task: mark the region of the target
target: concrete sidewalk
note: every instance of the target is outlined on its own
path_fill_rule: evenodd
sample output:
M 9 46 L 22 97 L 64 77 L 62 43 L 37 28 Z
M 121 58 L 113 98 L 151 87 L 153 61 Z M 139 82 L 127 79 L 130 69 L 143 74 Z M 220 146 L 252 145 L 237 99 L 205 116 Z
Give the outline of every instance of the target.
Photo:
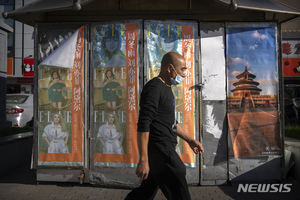
M 65 183 L 41 182 L 37 184 L 34 170 L 30 170 L 29 162 L 28 164 L 9 173 L 4 176 L 0 177 L 0 200 L 16 200 L 20 199 L 29 200 L 71 200 L 75 199 L 86 200 L 84 199 L 111 200 L 124 199 L 130 191 L 129 189 L 120 189 L 97 187 L 89 184 Z M 297 181 L 291 180 L 287 180 L 282 183 L 292 183 L 292 188 L 291 192 L 287 193 L 237 193 L 237 187 L 228 185 L 226 186 L 194 186 L 189 188 L 193 200 L 221 200 L 240 199 L 244 200 L 261 199 L 283 200 L 284 199 L 289 200 L 300 199 L 300 185 Z M 160 190 L 156 196 L 155 200 L 163 200 L 165 199 Z

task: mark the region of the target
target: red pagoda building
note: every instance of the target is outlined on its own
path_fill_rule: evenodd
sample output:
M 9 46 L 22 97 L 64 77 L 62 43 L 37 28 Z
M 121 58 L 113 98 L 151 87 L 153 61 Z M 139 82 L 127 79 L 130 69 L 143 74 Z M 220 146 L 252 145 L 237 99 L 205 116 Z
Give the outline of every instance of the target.
M 253 80 L 257 77 L 255 75 L 251 73 L 247 70 L 247 66 L 245 66 L 245 68 L 244 72 L 236 76 L 236 77 L 239 81 L 233 84 L 236 88 L 230 91 L 233 92 L 233 96 L 238 96 L 249 97 L 252 95 L 260 95 L 260 91 L 263 91 L 260 89 L 256 87 L 260 84 L 257 82 Z

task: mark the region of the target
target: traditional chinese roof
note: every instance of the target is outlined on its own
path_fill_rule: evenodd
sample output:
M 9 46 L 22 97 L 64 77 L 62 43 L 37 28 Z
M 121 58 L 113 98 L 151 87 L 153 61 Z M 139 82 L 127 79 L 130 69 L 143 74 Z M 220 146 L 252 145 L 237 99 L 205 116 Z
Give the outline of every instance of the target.
M 258 86 L 260 83 L 257 82 L 252 80 L 242 79 L 243 80 L 239 80 L 239 81 L 232 84 L 235 86 L 237 86 L 241 84 L 250 84 Z
M 231 90 L 232 92 L 236 91 L 247 90 L 262 91 L 262 90 L 256 87 L 252 86 L 245 86 L 243 87 L 236 87 L 235 89 Z
M 247 66 L 245 66 L 245 68 L 244 72 L 236 76 L 237 79 L 241 79 L 240 78 L 245 76 L 246 75 L 247 75 L 252 78 L 254 78 L 252 79 L 256 78 L 256 76 L 248 71 L 247 68 Z
M 231 90 L 231 92 L 247 90 L 258 91 L 263 91 L 260 89 L 256 87 L 260 84 L 257 82 L 252 80 L 256 78 L 256 76 L 255 75 L 251 73 L 247 70 L 247 66 L 245 66 L 245 71 L 235 77 L 238 79 L 239 79 L 239 81 L 232 84 L 237 88 Z M 242 79 L 246 76 L 248 76 L 249 77 L 245 79 Z M 251 79 L 249 79 L 250 76 Z M 242 85 L 244 86 L 239 86 Z

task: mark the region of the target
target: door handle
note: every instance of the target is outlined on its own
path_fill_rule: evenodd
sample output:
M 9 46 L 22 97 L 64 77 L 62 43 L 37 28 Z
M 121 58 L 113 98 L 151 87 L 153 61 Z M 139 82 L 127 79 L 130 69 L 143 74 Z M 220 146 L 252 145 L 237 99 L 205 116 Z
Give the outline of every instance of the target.
M 198 89 L 200 91 L 203 89 L 204 83 L 198 83 L 200 84 L 195 84 L 194 88 L 195 86 L 195 89 Z

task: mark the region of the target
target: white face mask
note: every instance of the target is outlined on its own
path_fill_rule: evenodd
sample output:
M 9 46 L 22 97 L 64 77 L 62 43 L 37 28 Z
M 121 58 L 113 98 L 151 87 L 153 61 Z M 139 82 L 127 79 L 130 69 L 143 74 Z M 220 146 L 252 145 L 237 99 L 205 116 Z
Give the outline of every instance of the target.
M 173 65 L 172 66 L 176 74 L 176 76 L 174 80 L 171 76 L 171 82 L 173 85 L 177 85 L 181 83 L 184 79 L 183 77 L 178 74 L 177 73 Z

